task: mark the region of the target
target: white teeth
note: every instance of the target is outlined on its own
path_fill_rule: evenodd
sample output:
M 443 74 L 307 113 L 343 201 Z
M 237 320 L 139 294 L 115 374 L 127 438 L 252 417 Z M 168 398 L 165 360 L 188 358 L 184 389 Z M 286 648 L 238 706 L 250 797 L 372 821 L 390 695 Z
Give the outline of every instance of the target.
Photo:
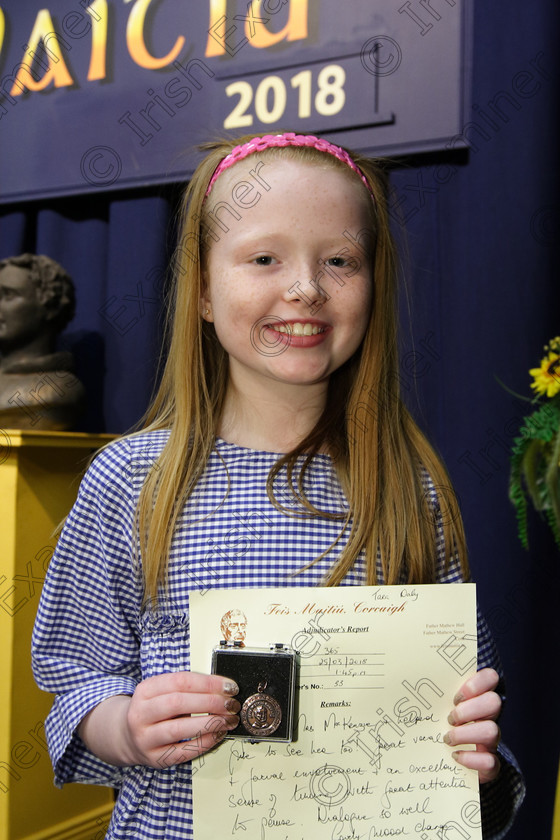
M 307 335 L 305 336 L 315 335 L 324 332 L 324 328 L 308 323 L 303 324 L 299 322 L 295 322 L 290 327 L 283 324 L 271 324 L 268 326 L 277 331 L 286 334 L 291 334 L 298 336 Z

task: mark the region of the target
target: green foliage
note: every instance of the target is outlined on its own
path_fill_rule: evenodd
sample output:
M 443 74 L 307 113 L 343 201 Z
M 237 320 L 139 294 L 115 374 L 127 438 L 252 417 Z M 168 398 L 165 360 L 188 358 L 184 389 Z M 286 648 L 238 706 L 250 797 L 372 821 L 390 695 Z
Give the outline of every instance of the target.
M 515 507 L 518 527 L 518 534 L 524 547 L 528 549 L 527 516 L 528 496 L 536 510 L 543 514 L 552 531 L 555 541 L 560 549 L 560 479 L 559 474 L 560 444 L 560 393 L 554 398 L 548 401 L 525 419 L 520 429 L 520 436 L 515 438 L 512 452 L 509 491 L 509 497 Z

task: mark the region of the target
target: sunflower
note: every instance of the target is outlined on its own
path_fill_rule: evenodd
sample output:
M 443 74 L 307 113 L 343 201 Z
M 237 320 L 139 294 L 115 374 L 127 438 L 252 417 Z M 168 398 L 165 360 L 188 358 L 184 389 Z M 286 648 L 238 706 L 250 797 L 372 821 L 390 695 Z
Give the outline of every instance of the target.
M 539 407 L 522 421 L 519 436 L 514 438 L 512 450 L 509 489 L 509 496 L 516 510 L 519 537 L 523 545 L 528 549 L 528 524 L 527 519 L 528 501 L 532 502 L 535 509 L 540 513 L 551 528 L 556 543 L 560 549 L 560 336 L 555 336 L 544 348 L 545 357 L 541 361 L 540 367 L 529 370 L 535 381 L 530 385 L 536 393 L 530 403 Z M 548 397 L 546 401 L 541 400 L 543 396 Z
M 548 354 L 541 360 L 541 364 L 539 368 L 530 369 L 529 373 L 533 376 L 534 381 L 530 386 L 540 395 L 545 395 L 550 398 L 554 397 L 560 390 L 560 354 L 553 349 L 549 349 Z M 558 339 L 554 339 L 554 344 L 555 349 L 559 349 L 557 343 Z

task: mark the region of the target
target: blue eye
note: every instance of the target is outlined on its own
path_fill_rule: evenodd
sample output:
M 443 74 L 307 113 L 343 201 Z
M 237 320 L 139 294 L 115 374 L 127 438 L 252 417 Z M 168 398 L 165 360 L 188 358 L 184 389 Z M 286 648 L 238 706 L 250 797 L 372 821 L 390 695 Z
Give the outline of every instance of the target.
M 336 268 L 341 268 L 346 266 L 349 262 L 343 257 L 339 256 L 337 257 L 333 257 L 326 260 L 325 263 L 331 265 Z
M 272 264 L 272 262 L 273 258 L 271 256 L 267 255 L 263 255 L 256 258 L 255 258 L 254 262 L 258 265 L 267 266 Z

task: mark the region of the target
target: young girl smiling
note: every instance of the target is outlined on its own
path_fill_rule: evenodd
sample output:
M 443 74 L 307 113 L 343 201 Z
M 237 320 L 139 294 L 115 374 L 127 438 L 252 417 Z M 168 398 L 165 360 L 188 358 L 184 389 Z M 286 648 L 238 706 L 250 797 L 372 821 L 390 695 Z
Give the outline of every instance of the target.
M 107 837 L 171 838 L 192 836 L 190 759 L 211 748 L 238 723 L 237 687 L 226 679 L 189 671 L 189 591 L 203 587 L 258 587 L 460 582 L 469 579 L 464 536 L 455 498 L 445 498 L 445 518 L 435 488 L 450 485 L 444 468 L 399 398 L 395 302 L 395 252 L 389 230 L 384 181 L 378 165 L 315 137 L 284 133 L 210 145 L 187 190 L 177 255 L 168 357 L 162 381 L 141 430 L 107 446 L 90 466 L 61 536 L 45 584 L 34 635 L 33 665 L 39 686 L 58 695 L 46 726 L 57 783 L 83 781 L 115 785 L 120 791 Z M 501 706 L 495 649 L 483 621 L 479 625 L 479 670 L 458 692 L 445 737 L 448 744 L 475 743 L 476 750 L 455 752 L 456 761 L 480 773 L 484 837 L 502 838 L 522 797 L 522 783 L 513 758 L 502 744 L 496 722 Z M 243 548 L 230 536 L 245 528 Z

